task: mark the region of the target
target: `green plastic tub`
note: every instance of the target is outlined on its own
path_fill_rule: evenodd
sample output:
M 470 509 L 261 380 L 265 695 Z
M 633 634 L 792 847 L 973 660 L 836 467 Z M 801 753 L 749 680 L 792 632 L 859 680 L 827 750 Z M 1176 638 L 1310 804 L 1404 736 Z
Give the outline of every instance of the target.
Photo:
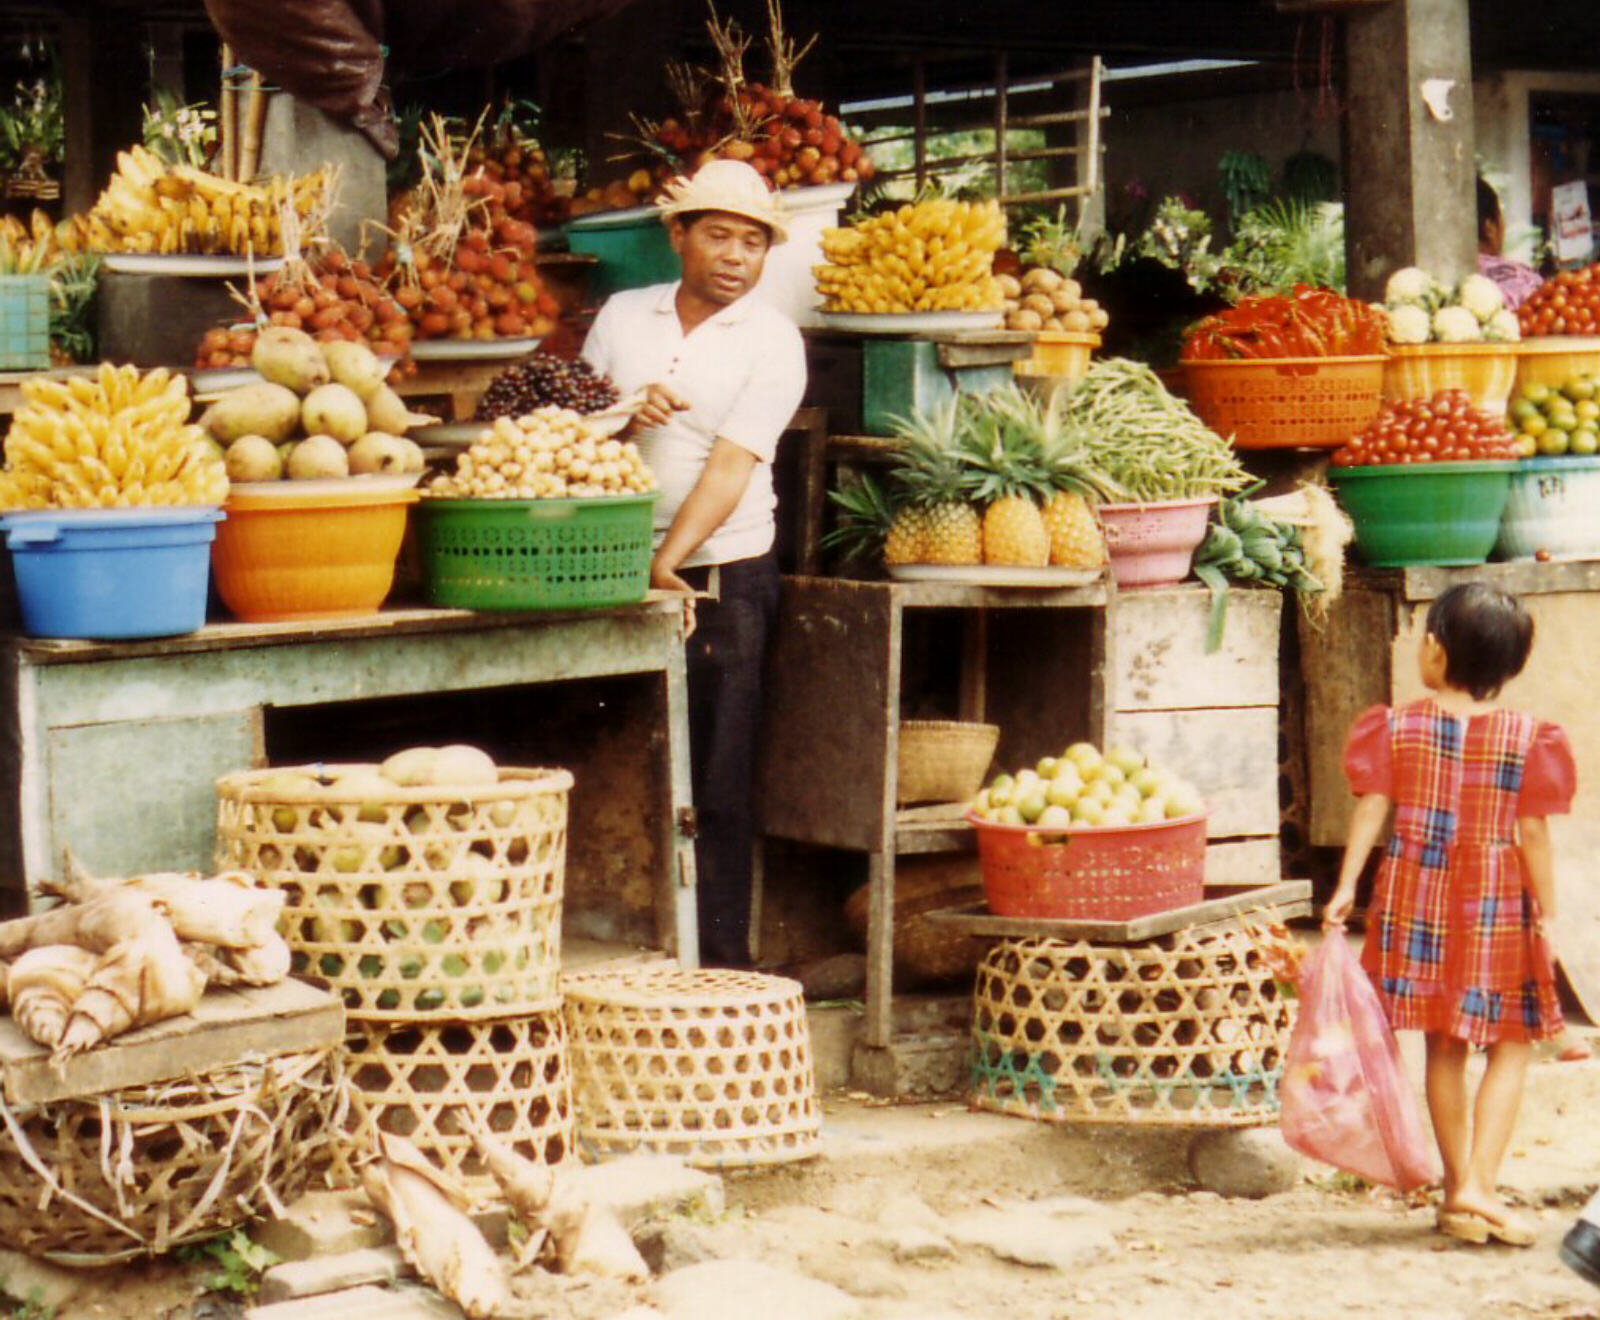
M 590 288 L 595 296 L 602 299 L 618 291 L 674 281 L 681 276 L 681 263 L 672 249 L 667 229 L 657 208 L 651 206 L 594 214 L 569 221 L 565 230 L 570 251 L 594 255 L 600 261 Z
M 1495 545 L 1517 461 L 1488 460 L 1338 468 L 1329 470 L 1340 502 L 1354 523 L 1357 548 L 1364 563 L 1378 567 L 1474 565 L 1484 563 Z
M 416 507 L 427 598 L 437 606 L 481 610 L 548 610 L 602 607 L 640 602 L 647 594 L 653 549 L 653 518 L 656 493 L 644 495 L 554 500 L 425 499 Z

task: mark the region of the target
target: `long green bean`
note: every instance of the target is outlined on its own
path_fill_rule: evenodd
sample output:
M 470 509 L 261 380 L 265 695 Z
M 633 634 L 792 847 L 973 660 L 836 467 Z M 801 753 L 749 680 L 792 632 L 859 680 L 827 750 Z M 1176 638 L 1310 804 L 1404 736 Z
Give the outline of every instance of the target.
M 1147 365 L 1113 357 L 1093 363 L 1066 401 L 1066 418 L 1082 430 L 1089 460 L 1137 503 L 1228 493 L 1242 488 L 1249 479 L 1229 443 L 1205 426 L 1183 402 L 1173 397 Z

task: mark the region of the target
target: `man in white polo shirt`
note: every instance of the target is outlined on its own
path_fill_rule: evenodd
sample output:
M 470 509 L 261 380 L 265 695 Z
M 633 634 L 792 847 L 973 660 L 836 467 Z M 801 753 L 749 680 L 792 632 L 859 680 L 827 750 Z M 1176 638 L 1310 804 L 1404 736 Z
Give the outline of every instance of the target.
M 651 582 L 658 589 L 704 592 L 687 646 L 692 778 L 699 828 L 696 847 L 702 960 L 720 966 L 749 964 L 751 867 L 756 839 L 753 793 L 763 659 L 778 599 L 772 466 L 779 439 L 802 399 L 806 376 L 803 340 L 791 321 L 752 295 L 770 246 L 788 238 L 783 206 L 754 169 L 741 162 L 720 159 L 669 185 L 659 205 L 684 271 L 680 282 L 618 293 L 601 308 L 582 355 L 626 394 L 645 396 L 630 429 L 659 483 Z

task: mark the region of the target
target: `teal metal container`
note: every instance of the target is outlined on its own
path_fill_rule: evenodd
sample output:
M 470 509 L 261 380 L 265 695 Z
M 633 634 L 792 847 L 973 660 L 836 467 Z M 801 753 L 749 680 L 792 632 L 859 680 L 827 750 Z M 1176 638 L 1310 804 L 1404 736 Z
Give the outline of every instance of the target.
M 0 370 L 23 370 L 46 369 L 51 365 L 49 331 L 50 303 L 50 278 L 46 275 L 0 275 Z
M 673 281 L 681 275 L 681 265 L 671 246 L 667 230 L 656 207 L 650 206 L 584 216 L 567 223 L 565 230 L 570 251 L 595 256 L 600 262 L 590 289 L 599 300 L 619 291 Z
M 862 426 L 865 434 L 893 434 L 893 420 L 948 403 L 957 393 L 981 394 L 1013 384 L 1015 379 L 1010 358 L 995 363 L 952 367 L 941 364 L 939 344 L 930 340 L 865 338 L 862 342 Z

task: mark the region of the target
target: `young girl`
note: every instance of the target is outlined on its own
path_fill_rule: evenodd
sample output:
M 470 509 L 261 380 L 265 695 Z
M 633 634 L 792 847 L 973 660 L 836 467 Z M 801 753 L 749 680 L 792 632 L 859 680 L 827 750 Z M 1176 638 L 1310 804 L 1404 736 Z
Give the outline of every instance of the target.
M 1396 815 L 1373 895 L 1362 959 L 1395 1028 L 1426 1032 L 1426 1095 L 1445 1172 L 1438 1229 L 1466 1241 L 1531 1245 L 1533 1230 L 1501 1201 L 1495 1185 L 1517 1112 L 1533 1040 L 1555 1037 L 1563 1029 L 1545 926 L 1556 914 L 1548 814 L 1567 812 L 1576 786 L 1575 765 L 1562 730 L 1493 704 L 1492 699 L 1525 665 L 1534 635 L 1532 621 L 1516 599 L 1480 583 L 1452 587 L 1433 602 L 1418 656 L 1421 679 L 1432 695 L 1403 707 L 1376 707 L 1358 718 L 1346 745 L 1345 771 L 1358 800 L 1336 891 L 1325 911 L 1325 925 L 1342 926 L 1352 907 L 1356 883 L 1392 805 Z M 1467 1061 L 1473 1045 L 1487 1047 L 1487 1066 L 1475 1100 L 1468 1096 Z

